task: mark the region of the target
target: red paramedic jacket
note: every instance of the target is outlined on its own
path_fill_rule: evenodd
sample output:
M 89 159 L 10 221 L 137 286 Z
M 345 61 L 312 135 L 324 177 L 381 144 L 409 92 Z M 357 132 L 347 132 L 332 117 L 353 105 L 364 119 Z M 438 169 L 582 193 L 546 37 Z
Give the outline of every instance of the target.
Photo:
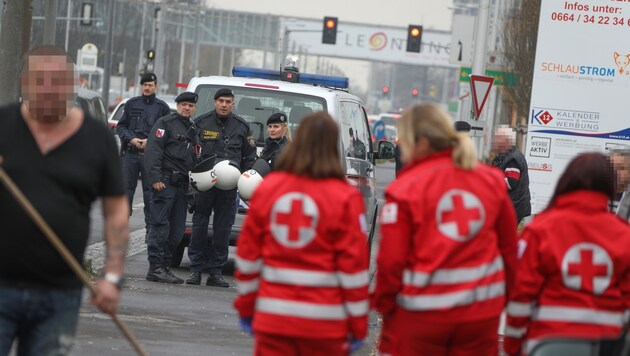
M 624 320 L 624 311 L 630 307 L 630 229 L 627 223 L 608 211 L 608 201 L 605 195 L 597 192 L 581 190 L 559 196 L 553 206 L 537 216 L 524 230 L 519 245 L 519 251 L 522 255 L 518 263 L 518 273 L 514 290 L 511 294 L 507 309 L 507 320 L 505 332 L 505 351 L 512 355 L 530 352 L 540 339 L 553 337 L 614 338 L 619 336 Z
M 451 160 L 452 150 L 448 149 L 435 153 L 424 159 L 412 163 L 386 190 L 386 203 L 381 212 L 381 232 L 374 303 L 377 310 L 386 317 L 398 308 L 421 313 L 424 319 L 453 323 L 486 319 L 499 316 L 505 306 L 506 280 L 509 292 L 514 273 L 516 261 L 516 221 L 514 209 L 507 192 L 502 172 L 494 168 L 481 164 L 472 170 L 459 169 Z
M 362 197 L 358 190 L 339 179 L 311 179 L 281 172 L 269 174 L 257 189 L 252 199 L 237 245 L 237 267 L 236 276 L 239 295 L 233 304 L 241 317 L 253 317 L 253 327 L 255 331 L 292 337 L 311 338 L 346 338 L 350 336 L 360 339 L 366 338 L 369 306 L 368 291 L 368 270 L 367 225 Z

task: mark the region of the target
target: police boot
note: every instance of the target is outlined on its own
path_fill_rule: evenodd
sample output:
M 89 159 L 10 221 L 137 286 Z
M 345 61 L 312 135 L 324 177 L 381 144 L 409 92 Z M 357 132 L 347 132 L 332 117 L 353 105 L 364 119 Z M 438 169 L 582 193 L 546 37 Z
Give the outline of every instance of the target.
M 229 287 L 229 283 L 224 280 L 221 274 L 212 274 L 208 276 L 206 283 L 207 286 L 213 286 L 227 288 Z
M 171 271 L 169 266 L 168 265 L 164 265 L 163 268 L 169 276 L 170 276 L 176 279 L 177 280 L 176 284 L 180 284 L 184 283 L 184 280 L 178 277 Z
M 186 280 L 185 283 L 187 284 L 196 285 L 200 285 L 201 283 L 201 272 L 196 272 L 192 271 L 194 272 L 190 272 L 189 276 Z
M 175 276 L 170 276 L 165 268 L 159 265 L 151 265 L 147 274 L 146 280 L 156 282 L 162 283 L 177 284 L 183 283 L 183 281 Z

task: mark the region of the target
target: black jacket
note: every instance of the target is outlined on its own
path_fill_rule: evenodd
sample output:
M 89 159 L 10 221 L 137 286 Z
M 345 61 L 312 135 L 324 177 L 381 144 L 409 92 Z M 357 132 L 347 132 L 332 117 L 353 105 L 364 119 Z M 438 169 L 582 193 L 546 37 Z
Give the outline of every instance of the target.
M 122 147 L 125 148 L 128 142 L 135 138 L 144 139 L 148 137 L 151 130 L 159 118 L 170 114 L 170 108 L 165 102 L 159 99 L 154 94 L 150 96 L 139 96 L 129 99 L 125 104 L 123 114 L 117 125 L 117 133 L 121 140 Z
M 251 169 L 254 163 L 257 158 L 255 142 L 252 136 L 250 127 L 247 121 L 232 113 L 228 118 L 222 119 L 218 117 L 215 110 L 198 117 L 195 121 L 199 131 L 199 136 L 202 149 L 200 160 L 203 160 L 213 154 L 217 155 L 217 162 L 224 159 L 230 160 L 239 165 L 241 172 Z
M 167 177 L 177 179 L 186 179 L 188 172 L 195 166 L 195 147 L 197 140 L 197 131 L 195 126 L 191 123 L 190 119 L 183 117 L 176 113 L 173 113 L 159 119 L 152 129 L 147 142 L 147 146 L 145 152 L 145 169 L 148 175 L 150 184 L 156 183 Z
M 280 154 L 285 145 L 289 142 L 287 138 L 283 136 L 282 138 L 278 140 L 270 138 L 266 138 L 264 147 L 261 153 L 261 158 L 265 160 L 270 166 L 273 171 L 275 165 L 275 161 Z
M 531 215 L 531 208 L 528 171 L 526 160 L 522 153 L 515 147 L 493 158 L 492 165 L 502 170 L 506 176 L 510 188 L 509 191 L 509 195 L 513 203 L 516 213 L 518 221 L 527 216 Z M 519 170 L 519 179 L 514 179 L 512 175 L 508 175 L 506 170 L 506 169 L 513 168 Z

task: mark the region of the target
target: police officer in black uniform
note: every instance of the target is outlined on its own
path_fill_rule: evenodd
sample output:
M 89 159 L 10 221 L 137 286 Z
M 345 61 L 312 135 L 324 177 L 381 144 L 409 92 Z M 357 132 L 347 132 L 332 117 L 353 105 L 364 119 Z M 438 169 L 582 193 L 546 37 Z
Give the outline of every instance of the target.
M 175 100 L 177 104 L 177 112 L 160 118 L 151 130 L 146 148 L 146 170 L 151 186 L 151 203 L 150 210 L 152 223 L 148 238 L 148 258 L 150 265 L 146 280 L 165 283 L 183 283 L 184 281 L 173 274 L 169 268 L 172 254 L 181 241 L 184 232 L 187 208 L 188 176 L 188 171 L 192 169 L 195 163 L 195 146 L 197 142 L 197 131 L 191 119 L 196 108 L 197 94 L 190 92 L 183 92 Z
M 187 251 L 191 262 L 190 269 L 191 273 L 185 283 L 200 285 L 202 271 L 207 269 L 210 273 L 205 284 L 210 286 L 229 287 L 228 283 L 222 278 L 222 270 L 227 261 L 229 239 L 236 212 L 235 206 L 236 194 L 236 188 L 231 190 L 221 190 L 215 186 L 208 191 L 195 193 L 192 237 Z M 232 90 L 223 88 L 218 90 L 215 94 L 214 99 L 215 110 L 196 118 L 196 123 L 199 128 L 201 147 L 201 159 L 216 154 L 216 162 L 227 159 L 240 167 L 241 172 L 251 169 L 256 159 L 256 146 L 248 123 L 243 119 L 232 113 L 234 105 L 234 94 Z M 209 244 L 207 233 L 208 231 L 209 217 L 214 210 L 212 244 Z
M 277 137 L 272 137 L 271 135 L 265 139 L 265 145 L 259 157 L 267 162 L 272 170 L 273 170 L 276 160 L 284 147 L 289 141 L 286 132 Z M 282 130 L 288 130 L 287 121 L 287 117 L 285 113 L 279 112 L 273 114 L 268 118 L 267 123 L 268 128 L 272 125 L 280 125 Z
M 170 111 L 168 104 L 161 100 L 156 98 L 155 91 L 157 87 L 157 79 L 154 73 L 145 73 L 140 80 L 143 95 L 129 99 L 125 104 L 123 114 L 117 125 L 117 132 L 121 141 L 123 170 L 126 181 L 126 189 L 130 206 L 130 214 L 139 175 L 142 180 L 145 224 L 147 235 L 151 224 L 149 204 L 151 191 L 144 167 L 144 153 L 148 135 L 156 121 L 161 117 L 168 115 Z

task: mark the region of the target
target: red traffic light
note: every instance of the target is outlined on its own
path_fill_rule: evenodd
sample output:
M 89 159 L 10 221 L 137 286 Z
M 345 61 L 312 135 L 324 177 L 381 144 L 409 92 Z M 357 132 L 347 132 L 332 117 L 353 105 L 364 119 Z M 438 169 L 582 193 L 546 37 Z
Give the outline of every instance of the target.
M 419 90 L 415 88 L 411 91 L 412 96 L 418 96 L 419 94 Z
M 336 22 L 333 20 L 332 19 L 328 19 L 326 22 L 326 27 L 330 29 L 334 28 L 336 26 Z
M 385 94 L 389 93 L 389 88 L 388 86 L 384 86 L 382 89 L 382 92 Z

